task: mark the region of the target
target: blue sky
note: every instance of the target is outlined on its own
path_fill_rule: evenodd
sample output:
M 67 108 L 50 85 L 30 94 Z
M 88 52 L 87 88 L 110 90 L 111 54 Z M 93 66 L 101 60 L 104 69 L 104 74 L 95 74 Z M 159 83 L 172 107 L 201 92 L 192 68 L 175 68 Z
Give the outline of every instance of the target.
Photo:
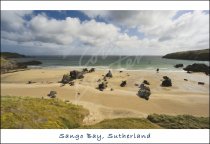
M 110 55 L 163 55 L 171 52 L 188 50 L 209 48 L 209 11 L 2 11 L 1 24 L 1 45 L 2 51 L 7 51 L 16 52 L 29 55 L 72 55 L 76 54 L 99 55 L 105 54 Z

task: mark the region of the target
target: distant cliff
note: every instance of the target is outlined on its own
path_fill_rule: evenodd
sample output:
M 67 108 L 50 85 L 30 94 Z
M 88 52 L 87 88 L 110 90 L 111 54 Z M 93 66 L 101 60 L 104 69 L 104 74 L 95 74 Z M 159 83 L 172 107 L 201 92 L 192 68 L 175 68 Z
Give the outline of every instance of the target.
M 171 53 L 164 56 L 162 57 L 165 58 L 172 59 L 176 59 L 191 60 L 205 61 L 209 61 L 209 49 L 205 49 L 203 50 L 186 51 L 182 52 Z
M 1 52 L 1 57 L 6 58 L 22 58 L 27 56 L 21 54 L 8 52 Z
M 19 58 L 23 58 L 27 56 L 16 53 L 5 52 L 1 52 L 0 62 L 1 64 L 0 66 L 1 70 L 1 74 L 9 72 L 20 69 L 25 69 L 29 66 L 27 65 L 38 65 L 42 64 L 42 62 L 33 60 L 24 62 L 17 62 L 17 61 L 12 58 L 14 58 L 18 59 Z

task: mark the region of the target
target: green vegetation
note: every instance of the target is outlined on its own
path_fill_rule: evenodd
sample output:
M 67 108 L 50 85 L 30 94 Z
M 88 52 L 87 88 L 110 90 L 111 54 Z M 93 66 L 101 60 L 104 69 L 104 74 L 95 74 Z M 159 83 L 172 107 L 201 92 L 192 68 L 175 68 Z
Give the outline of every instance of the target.
M 85 116 L 88 115 L 88 111 L 83 108 L 83 107 L 71 104 L 68 104 L 59 100 L 55 99 L 42 99 L 38 98 L 20 97 L 1 96 L 1 128 L 6 128 L 25 129 L 27 128 L 31 129 L 35 128 L 39 129 L 43 128 L 44 129 L 51 129 L 56 128 L 54 129 L 65 128 L 76 128 L 80 127 Z
M 209 129 L 209 117 L 197 117 L 189 115 L 180 115 L 176 116 L 164 115 L 153 114 L 148 116 L 147 119 L 143 118 L 124 118 L 110 119 L 104 120 L 96 124 L 92 125 L 82 125 L 83 119 L 87 116 L 89 112 L 81 106 L 71 104 L 61 101 L 57 99 L 46 99 L 25 97 L 21 97 L 1 96 L 1 128 L 8 129 L 14 128 L 17 129 L 24 129 L 28 128 L 35 129 L 53 129 L 66 128 L 70 129 L 75 128 L 100 129 L 157 129 L 161 128 L 174 129 Z
M 5 59 L 6 58 L 1 57 L 0 61 L 1 65 L 4 65 L 9 61 Z
M 82 127 L 85 128 L 102 129 L 157 129 L 161 127 L 157 125 L 152 123 L 146 119 L 144 118 L 118 118 L 116 119 L 110 119 L 104 120 L 94 125 L 86 126 Z
M 8 58 L 21 58 L 26 56 L 16 53 L 6 52 L 1 52 L 1 57 Z
M 187 51 L 181 52 L 171 53 L 164 56 L 163 57 L 163 58 L 176 59 L 191 60 L 207 61 L 209 61 L 209 49 L 205 49 L 203 50 Z
M 174 116 L 164 115 L 152 114 L 154 115 L 149 115 L 147 119 L 156 124 L 164 128 L 173 129 L 209 129 L 209 117 L 196 117 L 189 115 L 182 115 Z

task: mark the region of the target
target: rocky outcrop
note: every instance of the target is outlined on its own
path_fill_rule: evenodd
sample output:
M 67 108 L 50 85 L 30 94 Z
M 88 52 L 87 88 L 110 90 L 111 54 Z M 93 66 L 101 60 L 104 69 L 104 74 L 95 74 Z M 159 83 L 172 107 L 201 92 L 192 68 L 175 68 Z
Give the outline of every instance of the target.
M 170 78 L 166 76 L 163 76 L 164 81 L 163 79 L 161 86 L 164 87 L 171 87 L 172 86 L 172 82 Z
M 85 77 L 83 75 L 85 74 L 82 72 L 80 72 L 76 70 L 72 70 L 74 71 L 70 71 L 70 76 L 72 80 L 77 79 L 81 79 Z
M 182 69 L 188 72 L 203 72 L 208 75 L 209 73 L 209 71 L 210 67 L 205 64 L 193 63 L 195 64 L 189 65 Z
M 147 100 L 149 100 L 149 97 L 151 94 L 150 88 L 146 86 L 142 83 L 140 86 L 140 88 L 138 92 L 138 96 Z
M 187 51 L 181 52 L 171 53 L 164 56 L 162 57 L 164 58 L 173 59 L 177 59 L 190 60 L 194 60 L 205 61 L 209 61 L 209 49 L 203 49 L 205 50 L 201 50 Z

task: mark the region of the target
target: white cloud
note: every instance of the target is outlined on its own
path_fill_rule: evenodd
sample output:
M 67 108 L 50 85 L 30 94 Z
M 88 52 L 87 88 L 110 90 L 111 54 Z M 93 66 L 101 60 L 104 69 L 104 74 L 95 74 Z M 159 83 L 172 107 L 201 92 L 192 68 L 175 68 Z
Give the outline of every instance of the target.
M 34 15 L 31 11 L 2 11 L 2 16 L 1 20 L 2 24 L 1 31 L 3 42 L 10 44 L 41 49 L 49 48 L 53 49 L 52 52 L 60 52 L 63 54 L 69 54 L 73 51 L 80 53 L 85 51 L 89 54 L 94 53 L 94 54 L 106 51 L 111 54 L 154 54 L 158 55 L 181 50 L 197 49 L 208 48 L 209 44 L 209 14 L 206 14 L 200 11 L 195 11 L 192 13 L 186 13 L 175 19 L 173 18 L 177 15 L 177 11 L 84 11 L 85 14 L 89 16 L 93 20 L 86 21 L 82 21 L 78 18 L 67 17 L 63 20 L 58 20 L 53 18 L 49 18 L 47 15 L 43 14 Z M 131 36 L 128 32 L 130 28 L 135 28 L 140 32 L 146 36 L 140 39 L 138 36 Z M 103 19 L 108 22 L 98 22 L 94 19 L 97 18 Z M 31 16 L 30 20 L 25 19 L 25 16 Z M 122 28 L 127 30 L 122 32 Z

